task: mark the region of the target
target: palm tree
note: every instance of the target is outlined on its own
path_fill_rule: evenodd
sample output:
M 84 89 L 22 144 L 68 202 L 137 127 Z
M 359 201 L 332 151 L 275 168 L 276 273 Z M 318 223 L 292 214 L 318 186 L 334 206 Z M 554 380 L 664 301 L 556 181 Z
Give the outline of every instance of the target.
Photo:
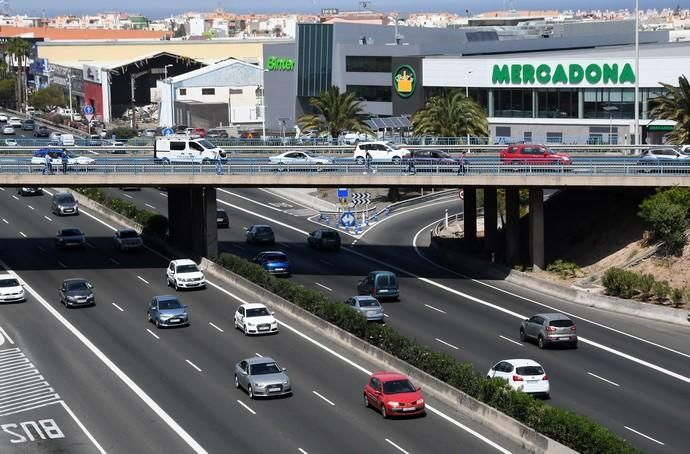
M 668 135 L 668 142 L 674 144 L 686 144 L 690 138 L 690 84 L 685 75 L 679 77 L 677 87 L 664 83 L 660 83 L 664 89 L 664 93 L 650 101 L 651 110 L 650 115 L 654 118 L 672 120 L 676 122 L 674 129 Z
M 16 74 L 15 79 L 16 101 L 16 109 L 21 110 L 25 97 L 25 87 L 24 78 L 26 74 L 25 69 L 25 64 L 30 54 L 31 46 L 27 40 L 15 37 L 7 40 L 4 47 L 4 53 L 6 57 L 10 56 L 10 67 L 16 59 Z
M 467 136 L 484 137 L 488 136 L 488 124 L 485 113 L 482 107 L 463 93 L 459 88 L 450 90 L 445 90 L 440 94 L 429 99 L 424 107 L 415 113 L 412 120 L 415 134 L 420 135 L 430 135 L 444 137 L 460 137 Z
M 345 131 L 351 131 L 361 133 L 373 133 L 365 124 L 362 118 L 365 113 L 361 101 L 356 100 L 353 92 L 341 94 L 338 86 L 333 86 L 316 97 L 311 98 L 309 103 L 319 114 L 304 114 L 296 120 L 302 130 L 317 130 L 321 132 L 329 132 L 332 137 L 337 138 Z

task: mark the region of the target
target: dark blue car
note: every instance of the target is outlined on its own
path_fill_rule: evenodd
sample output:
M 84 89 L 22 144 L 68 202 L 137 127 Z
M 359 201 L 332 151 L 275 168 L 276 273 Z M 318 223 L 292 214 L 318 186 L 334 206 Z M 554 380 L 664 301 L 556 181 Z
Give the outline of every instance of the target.
M 288 255 L 280 251 L 265 251 L 258 254 L 253 260 L 256 263 L 261 265 L 265 270 L 271 274 L 276 275 L 288 276 L 291 274 L 291 270 Z

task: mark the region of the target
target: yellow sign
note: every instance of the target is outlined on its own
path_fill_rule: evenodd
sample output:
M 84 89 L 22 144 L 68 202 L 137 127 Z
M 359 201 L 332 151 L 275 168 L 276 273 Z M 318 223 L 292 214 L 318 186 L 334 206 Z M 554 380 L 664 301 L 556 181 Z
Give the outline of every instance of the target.
M 406 98 L 411 96 L 415 91 L 417 79 L 414 69 L 408 65 L 402 65 L 393 73 L 393 87 L 400 97 Z

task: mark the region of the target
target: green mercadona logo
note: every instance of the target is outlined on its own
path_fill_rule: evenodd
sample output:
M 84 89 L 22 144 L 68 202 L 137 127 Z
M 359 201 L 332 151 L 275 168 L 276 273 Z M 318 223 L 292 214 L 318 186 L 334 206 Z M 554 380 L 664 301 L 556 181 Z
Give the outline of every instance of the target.
M 415 71 L 410 65 L 402 65 L 393 73 L 393 85 L 394 89 L 400 97 L 405 98 L 410 97 L 415 91 L 417 80 Z
M 492 84 L 508 84 L 517 85 L 532 84 L 547 85 L 568 84 L 577 85 L 584 81 L 589 84 L 635 84 L 635 75 L 630 63 L 620 64 L 614 63 L 610 64 L 606 63 L 602 64 L 591 63 L 586 65 L 578 64 L 570 64 L 566 65 L 560 64 L 553 65 L 545 64 L 534 65 L 530 64 L 493 65 Z

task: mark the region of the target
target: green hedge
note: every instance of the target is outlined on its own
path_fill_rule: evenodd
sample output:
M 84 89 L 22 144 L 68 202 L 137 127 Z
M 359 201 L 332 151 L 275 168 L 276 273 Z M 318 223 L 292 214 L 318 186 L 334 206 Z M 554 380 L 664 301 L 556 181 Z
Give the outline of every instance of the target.
M 570 411 L 550 406 L 526 394 L 513 391 L 500 379 L 488 380 L 470 365 L 461 363 L 449 355 L 437 352 L 400 334 L 390 326 L 370 323 L 363 316 L 346 305 L 332 300 L 322 293 L 307 289 L 289 280 L 275 278 L 260 266 L 233 255 L 224 253 L 216 260 L 220 265 L 337 326 L 426 372 L 527 425 L 537 431 L 581 453 L 641 453 L 604 427 Z
M 670 299 L 672 305 L 677 306 L 681 305 L 686 294 L 686 288 L 672 288 L 667 281 L 657 281 L 652 274 L 640 274 L 614 267 L 607 270 L 602 277 L 602 284 L 607 295 L 630 299 L 636 296 L 643 301 L 648 301 L 654 298 L 658 303 L 663 303 Z

